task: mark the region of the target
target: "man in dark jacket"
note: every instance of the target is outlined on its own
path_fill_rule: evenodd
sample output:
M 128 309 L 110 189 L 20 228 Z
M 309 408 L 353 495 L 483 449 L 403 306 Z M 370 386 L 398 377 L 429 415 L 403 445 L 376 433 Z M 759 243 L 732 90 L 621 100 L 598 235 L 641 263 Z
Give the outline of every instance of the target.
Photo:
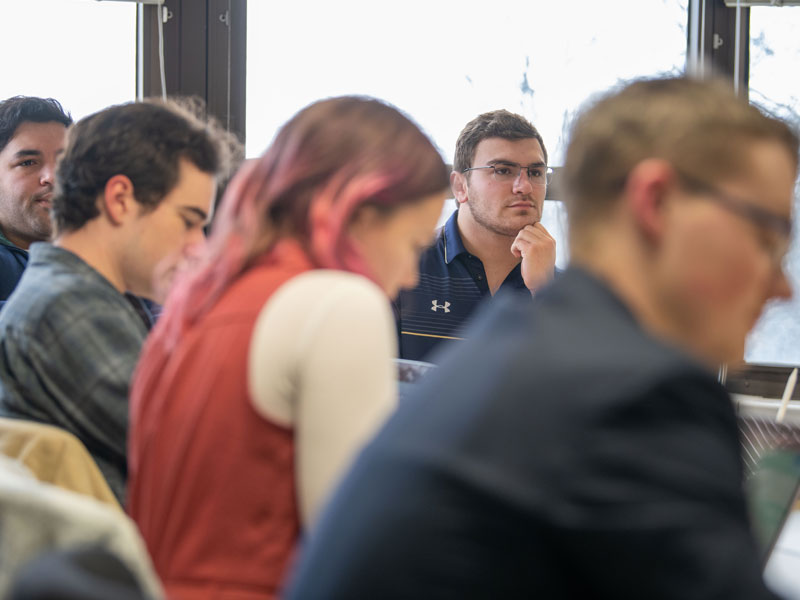
M 56 158 L 63 149 L 66 129 L 73 121 L 56 100 L 22 96 L 16 96 L 0 102 L 0 305 L 6 300 L 16 286 L 28 261 L 28 248 L 32 242 L 48 240 L 51 234 L 50 211 L 53 189 Z

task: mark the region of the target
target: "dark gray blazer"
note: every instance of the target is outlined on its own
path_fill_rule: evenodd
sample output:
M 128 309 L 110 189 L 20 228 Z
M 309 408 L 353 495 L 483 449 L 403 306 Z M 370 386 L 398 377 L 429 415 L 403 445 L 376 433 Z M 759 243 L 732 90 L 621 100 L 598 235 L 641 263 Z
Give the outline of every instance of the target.
M 511 297 L 489 304 L 469 333 L 469 342 L 454 349 L 400 408 L 357 461 L 302 550 L 287 598 L 518 598 L 745 599 L 775 598 L 763 585 L 758 553 L 751 535 L 742 488 L 742 470 L 735 415 L 730 398 L 711 374 L 679 350 L 654 339 L 639 326 L 630 311 L 601 281 L 573 267 L 538 295 L 536 303 Z

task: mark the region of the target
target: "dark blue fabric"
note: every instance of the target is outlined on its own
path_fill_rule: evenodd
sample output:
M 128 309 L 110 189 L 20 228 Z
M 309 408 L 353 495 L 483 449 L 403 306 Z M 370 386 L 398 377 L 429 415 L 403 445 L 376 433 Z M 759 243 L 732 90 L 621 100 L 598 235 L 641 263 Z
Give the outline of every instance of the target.
M 0 238 L 0 307 L 3 305 L 16 287 L 28 262 L 28 252 Z
M 711 599 L 742 600 L 774 598 L 762 582 L 759 555 L 750 530 L 742 484 L 742 465 L 735 412 L 730 398 L 711 372 L 678 350 L 650 336 L 613 292 L 588 273 L 572 268 L 536 295 L 533 303 L 512 296 L 488 304 L 468 330 L 468 341 L 452 348 L 424 379 L 359 456 L 301 549 L 286 599 L 515 598 Z
M 128 293 L 124 295 L 137 312 L 149 331 L 153 326 L 160 315 L 162 307 L 154 301 Z
M 491 298 L 484 267 L 480 259 L 469 253 L 464 246 L 456 224 L 457 210 L 451 216 L 439 232 L 434 244 L 421 255 L 419 283 L 415 289 L 402 291 L 394 304 L 395 317 L 397 322 L 400 359 L 435 361 L 434 350 L 440 347 L 446 347 L 455 339 L 463 339 L 462 327 L 484 301 Z M 508 274 L 495 296 L 511 293 L 521 293 L 530 298 L 521 275 L 521 270 L 519 264 Z

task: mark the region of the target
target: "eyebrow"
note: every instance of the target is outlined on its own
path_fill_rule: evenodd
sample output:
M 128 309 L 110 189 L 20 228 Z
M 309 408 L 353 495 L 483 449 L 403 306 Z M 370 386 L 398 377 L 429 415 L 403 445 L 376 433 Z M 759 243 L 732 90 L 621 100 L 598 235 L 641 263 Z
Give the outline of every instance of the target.
M 497 159 L 490 160 L 487 164 L 491 165 L 500 164 L 505 164 L 517 166 L 523 166 L 516 162 L 506 159 L 501 158 Z M 546 162 L 539 161 L 525 165 L 527 168 L 536 167 L 542 167 L 546 166 Z
M 13 157 L 15 159 L 32 156 L 41 156 L 43 155 L 42 151 L 34 149 L 21 149 L 14 154 Z
M 200 218 L 204 224 L 208 219 L 208 214 L 203 210 L 193 206 L 181 206 L 179 210 L 183 211 L 187 211 L 193 213 Z

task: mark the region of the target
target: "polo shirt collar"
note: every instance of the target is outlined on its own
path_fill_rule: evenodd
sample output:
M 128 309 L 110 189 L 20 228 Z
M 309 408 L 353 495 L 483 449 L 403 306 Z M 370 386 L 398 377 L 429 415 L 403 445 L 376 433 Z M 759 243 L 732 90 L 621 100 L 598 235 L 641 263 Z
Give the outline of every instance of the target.
M 22 249 L 19 248 L 9 240 L 7 239 L 2 230 L 1 228 L 0 231 L 0 244 L 3 245 L 8 246 L 22 250 Z
M 467 252 L 458 229 L 457 223 L 458 209 L 451 214 L 443 228 L 443 236 L 445 263 L 450 264 L 459 254 Z

